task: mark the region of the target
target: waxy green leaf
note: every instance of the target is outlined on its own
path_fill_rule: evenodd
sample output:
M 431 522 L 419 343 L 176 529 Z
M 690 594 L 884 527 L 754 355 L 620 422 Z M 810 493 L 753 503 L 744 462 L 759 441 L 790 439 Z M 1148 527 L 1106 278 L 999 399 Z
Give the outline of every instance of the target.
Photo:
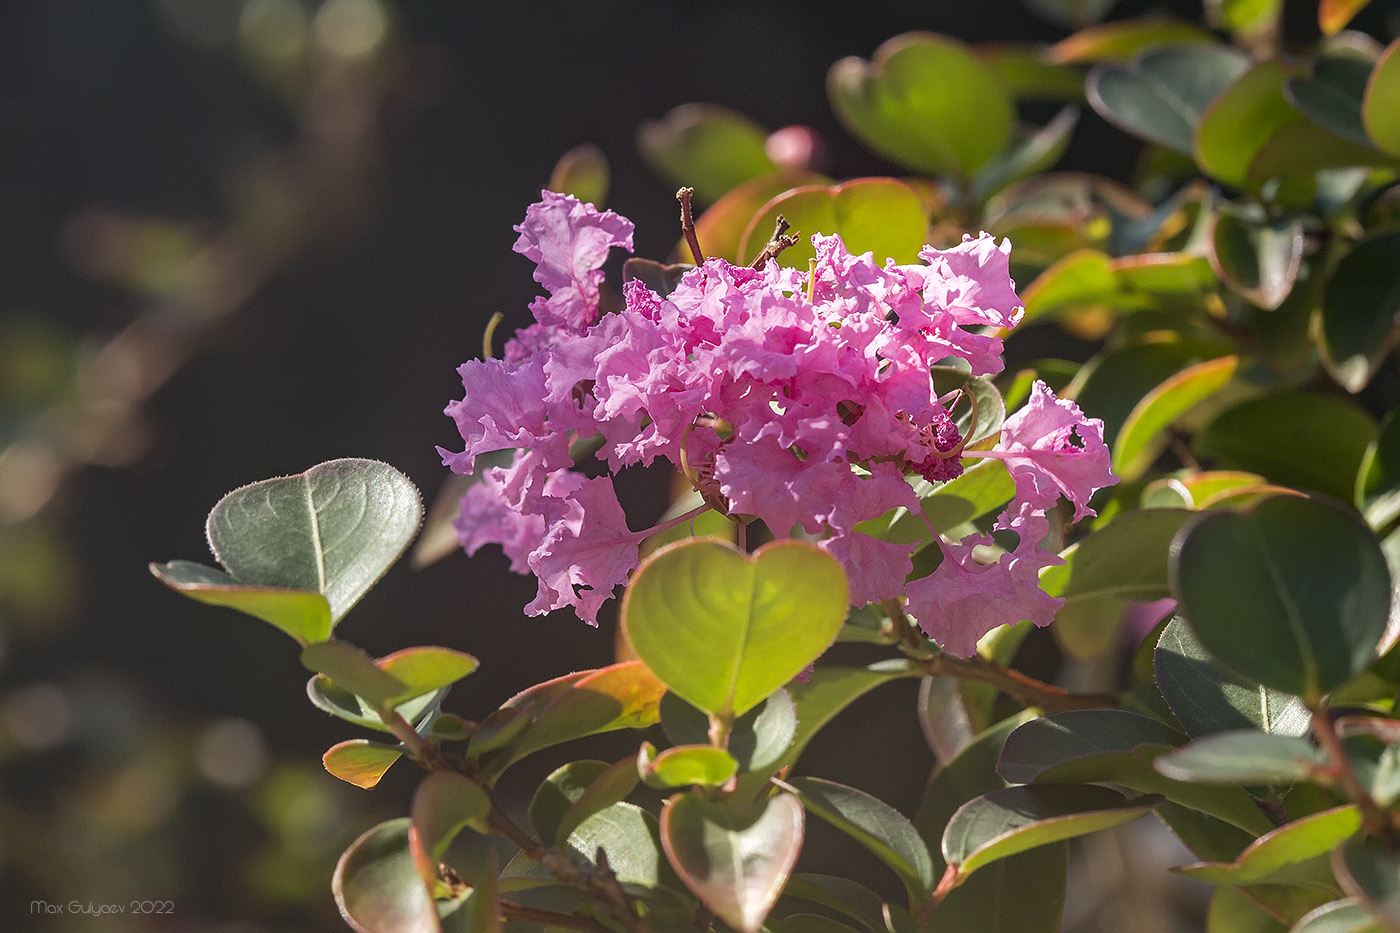
M 790 783 L 799 793 L 803 805 L 810 811 L 859 842 L 893 870 L 904 884 L 912 903 L 918 903 L 931 891 L 935 882 L 932 857 L 914 825 L 901 814 L 882 801 L 858 789 L 816 778 L 793 778 Z
M 1355 516 L 1320 501 L 1291 496 L 1268 498 L 1245 512 L 1206 513 L 1186 527 L 1173 545 L 1172 575 L 1181 610 L 1203 646 L 1226 666 L 1254 682 L 1299 696 L 1311 704 L 1365 668 L 1372 661 L 1389 615 L 1391 587 L 1386 561 L 1373 534 Z
M 1201 113 L 1194 135 L 1193 155 L 1203 170 L 1213 177 L 1236 187 L 1247 188 L 1263 180 L 1251 175 L 1251 167 L 1262 150 L 1284 129 L 1304 122 L 1304 118 L 1285 97 L 1284 88 L 1289 72 L 1282 62 L 1270 59 L 1257 62 L 1225 87 Z
M 1289 783 L 1308 779 L 1325 764 L 1325 758 L 1318 749 L 1302 737 L 1267 733 L 1251 729 L 1240 729 L 1213 733 L 1155 759 L 1154 765 L 1160 773 L 1175 780 L 1207 783 L 1240 784 Z
M 323 594 L 312 591 L 242 585 L 222 571 L 190 561 L 173 561 L 165 564 L 150 563 L 149 570 L 165 585 L 203 603 L 234 609 L 272 624 L 303 644 L 323 641 L 331 636 L 332 622 L 329 604 Z
M 1196 737 L 1229 730 L 1252 728 L 1268 733 L 1295 736 L 1306 734 L 1310 724 L 1310 715 L 1296 696 L 1245 682 L 1215 662 L 1180 616 L 1174 617 L 1164 629 L 1154 651 L 1153 664 L 1157 683 L 1163 697 L 1189 735 Z
M 1092 70 L 1087 79 L 1088 101 L 1101 116 L 1128 132 L 1188 155 L 1192 154 L 1197 124 L 1209 104 L 1250 66 L 1245 53 L 1216 44 L 1150 46 L 1125 64 L 1101 63 Z
M 1287 872 L 1292 868 L 1310 860 L 1325 856 L 1360 829 L 1361 821 L 1359 812 L 1354 806 L 1348 805 L 1312 814 L 1281 827 L 1261 837 L 1253 843 L 1232 863 L 1202 863 L 1173 869 L 1178 874 L 1208 883 L 1241 885 L 1259 883 L 1288 882 Z
M 772 542 L 748 557 L 729 544 L 710 539 L 699 539 L 664 548 L 649 558 L 634 575 L 622 605 L 622 628 L 636 653 L 666 686 L 697 708 L 722 717 L 740 716 L 794 677 L 832 643 L 847 613 L 846 577 L 834 559 L 813 545 L 791 539 Z
M 401 933 L 439 933 L 438 913 L 413 857 L 409 843 L 410 818 L 404 817 L 382 823 L 365 832 L 348 847 L 338 861 L 332 879 L 332 892 L 342 916 L 358 933 L 380 933 L 391 930 Z
M 726 750 L 702 744 L 675 746 L 659 753 L 650 743 L 643 743 L 637 761 L 637 769 L 646 785 L 656 788 L 675 788 L 693 785 L 714 788 L 721 787 L 737 773 L 739 763 Z
M 333 745 L 322 757 L 323 765 L 328 772 L 339 779 L 363 789 L 368 789 L 377 785 L 390 766 L 405 753 L 401 746 L 374 742 L 363 739 L 353 739 Z
M 780 688 L 755 707 L 734 721 L 726 746 L 728 753 L 735 758 L 741 771 L 756 771 L 765 769 L 776 763 L 792 744 L 798 729 L 797 710 L 790 693 Z M 673 745 L 702 744 L 709 741 L 709 720 L 706 715 L 669 691 L 660 702 L 660 722 L 664 732 Z
M 1220 205 L 1212 215 L 1206 254 L 1219 278 L 1236 292 L 1260 308 L 1270 310 L 1278 308 L 1289 295 L 1299 274 L 1304 245 L 1302 220 L 1295 217 L 1283 217 L 1266 222 Z
M 1196 406 L 1224 388 L 1233 376 L 1238 366 L 1238 357 L 1227 356 L 1187 367 L 1147 394 L 1134 408 L 1127 418 L 1114 443 L 1112 457 L 1113 471 L 1126 480 L 1136 479 L 1146 472 L 1166 444 L 1169 426 Z
M 953 815 L 944 833 L 942 846 L 944 860 L 951 865 L 957 865 L 959 875 L 966 876 L 995 861 L 1043 845 L 1123 824 L 1151 811 L 1161 798 L 1151 795 L 1130 800 L 1115 791 L 1094 785 L 1039 785 L 1009 787 L 989 792 L 968 802 Z
M 1004 148 L 1011 137 L 1015 118 L 1013 103 L 986 65 L 969 49 L 955 39 L 929 33 L 908 33 L 882 43 L 870 62 L 850 56 L 835 63 L 828 72 L 827 87 L 833 110 L 851 133 L 876 152 L 913 169 L 935 175 L 971 176 Z
M 1290 78 L 1286 85 L 1286 93 L 1295 107 L 1316 124 L 1344 138 L 1363 146 L 1370 146 L 1371 142 L 1363 125 L 1361 109 L 1364 95 L 1374 64 L 1371 56 L 1343 47 L 1319 55 L 1309 62 L 1308 73 Z
M 661 836 L 666 856 L 688 889 L 724 922 L 742 933 L 757 933 L 791 873 L 801 848 L 804 831 L 803 807 L 793 795 L 781 793 L 769 799 L 759 811 L 751 815 L 738 815 L 722 804 L 688 793 L 673 795 L 662 808 Z
M 914 263 L 927 238 L 928 215 L 921 197 L 907 183 L 893 178 L 859 178 L 833 186 L 807 185 L 787 190 L 766 203 L 747 223 L 740 241 L 739 255 L 744 263 L 753 262 L 772 237 L 779 214 L 792 226 L 788 233 L 799 238 L 776 258 L 780 265 L 806 270 L 815 253 L 810 238 L 815 234 L 838 234 L 852 255 L 872 251 L 877 264 L 882 265 L 888 257 L 902 263 Z
M 1359 392 L 1369 382 L 1390 352 L 1400 314 L 1400 232 L 1393 231 L 1375 236 L 1360 243 L 1339 261 L 1327 281 L 1319 311 L 1320 347 L 1324 364 L 1339 383 L 1351 393 Z
M 1380 148 L 1391 155 L 1400 156 L 1400 38 L 1389 45 L 1376 64 L 1365 93 L 1362 109 L 1363 123 L 1370 139 Z

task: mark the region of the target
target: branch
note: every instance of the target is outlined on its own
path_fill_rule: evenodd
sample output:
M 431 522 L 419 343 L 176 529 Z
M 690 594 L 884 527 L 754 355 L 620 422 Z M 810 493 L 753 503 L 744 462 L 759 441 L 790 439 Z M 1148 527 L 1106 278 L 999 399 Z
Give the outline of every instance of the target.
M 782 215 L 777 215 L 774 232 L 761 252 L 751 264 L 751 268 L 762 269 L 770 259 L 774 259 L 785 249 L 796 244 L 799 240 L 799 236 L 795 234 L 789 235 L 785 233 L 791 226 Z
M 705 260 L 695 229 L 692 215 L 691 202 L 693 194 L 693 188 L 687 187 L 681 187 L 675 195 L 681 206 L 681 228 L 684 237 L 695 261 L 695 265 L 702 265 Z
M 1329 761 L 1327 773 L 1357 806 L 1362 816 L 1363 827 L 1368 834 L 1382 838 L 1394 846 L 1400 839 L 1400 828 L 1392 817 L 1380 805 L 1360 781 L 1342 745 L 1330 712 L 1323 703 L 1311 709 L 1312 715 L 1311 730 Z

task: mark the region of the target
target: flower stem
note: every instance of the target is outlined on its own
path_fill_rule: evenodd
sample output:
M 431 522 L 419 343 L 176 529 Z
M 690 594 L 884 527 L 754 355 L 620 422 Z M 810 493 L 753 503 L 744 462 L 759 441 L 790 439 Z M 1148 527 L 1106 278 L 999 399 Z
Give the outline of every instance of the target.
M 683 187 L 676 192 L 676 197 L 680 204 L 682 233 L 691 252 L 696 265 L 702 265 L 705 261 L 705 257 L 698 240 L 692 216 L 691 200 L 694 192 L 693 188 Z

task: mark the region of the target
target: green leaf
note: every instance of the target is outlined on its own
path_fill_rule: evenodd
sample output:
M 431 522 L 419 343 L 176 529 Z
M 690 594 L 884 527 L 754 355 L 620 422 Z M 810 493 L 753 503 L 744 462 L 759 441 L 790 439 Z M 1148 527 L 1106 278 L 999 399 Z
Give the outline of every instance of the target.
M 1375 436 L 1367 449 L 1358 473 L 1355 503 L 1373 528 L 1380 530 L 1400 517 L 1400 417 L 1392 410 L 1382 419 Z
M 1129 415 L 1144 396 L 1189 365 L 1218 356 L 1219 350 L 1180 338 L 1155 335 L 1149 342 L 1131 344 L 1106 351 L 1092 358 L 1080 371 L 1073 386 L 1072 397 L 1083 412 L 1104 422 L 1104 439 L 1111 448 Z
M 1363 125 L 1361 109 L 1364 95 L 1374 64 L 1369 56 L 1343 47 L 1331 52 L 1324 52 L 1309 62 L 1309 73 L 1290 78 L 1285 88 L 1291 101 L 1302 113 L 1316 124 L 1344 138 L 1363 146 L 1370 146 L 1371 142 Z
M 1029 721 L 1008 736 L 998 766 L 999 773 L 1010 782 L 1043 784 L 1109 782 L 1146 794 L 1159 794 L 1172 801 L 1258 836 L 1274 827 L 1249 795 L 1239 788 L 1193 784 L 1168 779 L 1152 767 L 1153 759 L 1176 746 L 1183 738 L 1175 730 L 1149 717 L 1121 710 L 1089 710 L 1065 712 Z
M 1148 393 L 1134 408 L 1126 420 L 1114 443 L 1112 459 L 1113 469 L 1122 479 L 1130 481 L 1144 475 L 1165 445 L 1168 435 L 1167 428 L 1176 420 L 1225 387 L 1233 376 L 1238 366 L 1238 357 L 1227 356 L 1187 367 Z
M 381 823 L 362 834 L 340 857 L 332 878 L 332 891 L 343 918 L 356 930 L 371 933 L 392 930 L 396 933 L 439 933 L 438 913 L 416 866 L 409 844 L 410 818 L 404 817 Z
M 1091 64 L 1103 61 L 1125 61 L 1151 45 L 1180 45 L 1193 42 L 1210 43 L 1215 39 L 1209 32 L 1192 23 L 1160 17 L 1119 20 L 1082 29 L 1046 49 L 1043 54 L 1048 61 L 1065 64 Z
M 750 557 L 728 544 L 710 539 L 698 539 L 662 549 L 646 560 L 634 575 L 622 604 L 622 627 L 634 651 L 667 687 L 708 714 L 726 717 L 742 715 L 799 673 L 831 644 L 845 618 L 847 603 L 846 579 L 835 560 L 812 544 L 786 539 L 765 545 Z
M 636 759 L 629 757 L 609 766 L 597 774 L 581 793 L 577 794 L 559 819 L 551 837 L 557 840 L 566 839 L 585 821 L 594 815 L 622 801 L 629 795 L 639 782 Z
M 376 663 L 380 668 L 403 682 L 406 687 L 399 696 L 390 698 L 387 703 L 395 706 L 409 699 L 448 687 L 473 672 L 479 665 L 477 659 L 468 654 L 437 646 L 420 646 L 403 649 L 379 659 Z
M 1352 898 L 1348 898 L 1331 902 L 1312 910 L 1296 923 L 1289 933 L 1384 933 L 1383 929 L 1360 902 Z
M 588 817 L 569 836 L 564 845 L 590 865 L 596 865 L 596 855 L 600 848 L 604 850 L 611 868 L 624 887 L 651 894 L 656 888 L 676 888 L 676 880 L 662 854 L 661 840 L 656 820 L 651 814 L 630 803 L 619 802 Z
M 389 767 L 403 755 L 404 750 L 401 746 L 384 744 L 362 739 L 353 739 L 333 745 L 322 757 L 323 765 L 327 771 L 338 779 L 364 789 L 375 787 Z
M 1217 887 L 1211 897 L 1206 916 L 1206 933 L 1288 933 L 1289 925 L 1283 923 L 1265 909 L 1258 900 L 1237 887 Z
M 674 788 L 696 785 L 712 788 L 721 787 L 737 773 L 739 763 L 726 750 L 706 745 L 685 745 L 669 748 L 659 754 L 651 743 L 643 743 L 637 762 L 637 769 L 648 786 L 656 788 Z
M 605 154 L 599 147 L 591 143 L 585 143 L 570 149 L 557 162 L 551 174 L 547 187 L 551 191 L 572 195 L 581 202 L 590 203 L 601 209 L 606 199 L 610 182 L 609 164 Z
M 420 495 L 410 479 L 386 464 L 362 459 L 342 459 L 321 464 L 301 474 L 253 483 L 231 492 L 217 503 L 208 517 L 206 529 L 212 552 L 234 580 L 244 585 L 320 592 L 329 604 L 332 626 L 346 613 L 403 553 L 424 517 Z
M 1219 665 L 1209 654 L 1182 619 L 1178 615 L 1164 629 L 1155 649 L 1153 666 L 1162 695 L 1189 735 L 1193 737 L 1237 729 L 1254 728 L 1263 732 L 1294 736 L 1305 735 L 1310 725 L 1310 715 L 1296 696 L 1245 682 Z
M 1114 599 L 1152 601 L 1170 596 L 1167 551 L 1173 537 L 1193 513 L 1182 509 L 1149 509 L 1120 514 L 1065 552 L 1066 566 L 1051 568 L 1056 574 L 1042 576 L 1042 586 L 1052 595 L 1065 597 L 1067 603 L 1091 600 Z
M 453 909 L 452 914 L 442 914 L 449 923 L 444 925 L 444 933 L 502 933 L 504 927 L 498 879 L 499 873 L 496 854 L 494 849 L 475 874 L 469 877 L 471 889 Z M 440 914 L 444 909 L 444 902 L 439 902 Z
M 537 751 L 569 740 L 607 731 L 645 728 L 657 722 L 659 702 L 666 687 L 639 660 L 569 675 L 531 688 L 508 701 L 505 706 L 522 707 L 533 704 L 535 711 L 528 724 L 507 747 L 509 751 L 501 758 L 491 760 L 488 771 L 497 776 L 511 764 Z
M 793 873 L 783 891 L 783 897 L 797 898 L 821 905 L 857 921 L 870 933 L 886 933 L 884 915 L 887 905 L 883 903 L 880 897 L 860 883 L 841 877 L 812 873 Z
M 1339 261 L 1327 281 L 1319 311 L 1320 347 L 1324 364 L 1339 383 L 1351 393 L 1359 392 L 1372 378 L 1390 351 L 1400 309 L 1400 233 L 1393 231 L 1375 236 L 1360 243 Z
M 1031 10 L 1044 19 L 1069 28 L 1080 28 L 1099 21 L 1113 5 L 1114 0 L 1029 0 L 1027 5 Z
M 1046 172 L 1064 155 L 1079 117 L 1079 108 L 1065 107 L 1042 128 L 1018 127 L 1010 146 L 982 168 L 973 181 L 972 199 L 980 203 L 1014 182 Z
M 954 814 L 945 831 L 942 846 L 944 860 L 951 865 L 957 865 L 959 876 L 968 876 L 987 864 L 1036 847 L 1123 824 L 1151 811 L 1161 798 L 1149 796 L 1129 800 L 1116 791 L 1093 785 L 1045 785 L 1041 786 L 1015 786 L 989 792 L 968 802 Z
M 1358 900 L 1372 917 L 1381 922 L 1382 926 L 1394 929 L 1400 925 L 1400 852 L 1389 846 L 1383 840 L 1369 836 L 1357 836 L 1341 847 L 1333 850 L 1332 863 L 1338 880 L 1347 893 Z
M 1325 856 L 1357 831 L 1361 824 L 1360 812 L 1352 805 L 1326 810 L 1294 821 L 1261 837 L 1253 843 L 1232 863 L 1203 863 L 1176 868 L 1174 872 L 1192 879 L 1220 885 L 1242 885 L 1258 883 L 1295 883 L 1286 873 L 1293 867 L 1310 860 Z
M 1101 116 L 1130 133 L 1187 155 L 1192 154 L 1197 123 L 1208 105 L 1249 67 L 1249 58 L 1242 52 L 1217 44 L 1151 46 L 1125 64 L 1101 63 L 1090 72 L 1087 79 L 1088 101 Z
M 312 703 L 320 709 L 337 717 L 360 726 L 382 732 L 390 731 L 373 707 L 322 673 L 308 679 L 307 694 Z M 397 706 L 395 710 L 414 728 L 420 730 L 431 721 L 436 722 L 437 709 L 446 693 L 445 689 L 412 699 Z
M 376 711 L 390 709 L 408 693 L 408 685 L 384 669 L 358 647 L 342 641 L 331 640 L 311 644 L 302 650 L 301 661 L 308 670 L 329 676 L 334 683 L 364 700 Z
M 926 240 L 928 217 L 921 197 L 906 183 L 894 178 L 859 178 L 833 186 L 809 185 L 793 188 L 768 201 L 749 221 L 740 240 L 739 255 L 745 264 L 755 259 L 773 235 L 777 218 L 781 214 L 792 227 L 787 233 L 799 239 L 778 256 L 779 265 L 806 270 L 810 259 L 816 258 L 810 237 L 817 234 L 839 234 L 852 255 L 871 251 L 880 265 L 889 257 L 903 263 L 914 262 Z
M 329 638 L 332 626 L 330 608 L 325 596 L 318 592 L 242 585 L 221 571 L 189 561 L 173 561 L 162 565 L 153 563 L 148 568 L 166 586 L 206 604 L 231 608 L 271 623 L 304 645 Z
M 766 786 L 770 776 L 794 764 L 816 734 L 847 706 L 874 688 L 902 678 L 922 676 L 923 671 L 909 660 L 901 658 L 878 662 L 865 667 L 817 667 L 805 683 L 792 683 L 788 688 L 796 708 L 797 726 L 794 737 L 784 753 L 774 763 L 740 776 L 737 796 L 754 796 Z
M 1005 787 L 1007 782 L 996 772 L 996 765 L 1008 734 L 1033 717 L 1031 713 L 1024 711 L 1005 719 L 978 735 L 950 761 L 935 771 L 928 781 L 913 819 L 914 825 L 930 848 L 935 861 L 933 872 L 934 877 L 940 877 L 945 867 L 938 847 L 945 827 L 954 812 L 966 802 L 986 792 Z
M 929 916 L 929 929 L 944 933 L 1058 933 L 1065 905 L 1070 843 L 1062 841 L 1047 844 L 986 864 L 951 890 Z
M 557 842 L 568 837 L 569 832 L 562 832 L 564 817 L 598 779 L 608 772 L 611 766 L 606 762 L 590 759 L 570 762 L 555 769 L 536 789 L 528 808 L 529 822 L 541 839 Z M 638 781 L 635 757 L 630 756 L 617 763 L 626 766 L 631 773 L 633 787 Z
M 780 688 L 734 722 L 727 741 L 727 750 L 736 760 L 740 771 L 758 771 L 775 764 L 791 745 L 796 735 L 798 724 L 796 707 L 788 691 Z M 673 693 L 668 692 L 660 702 L 660 718 L 662 729 L 673 745 L 702 744 L 709 741 L 709 719 L 705 714 Z
M 883 43 L 869 63 L 853 56 L 836 62 L 828 72 L 827 88 L 834 112 L 852 134 L 876 152 L 910 168 L 931 174 L 969 177 L 1003 149 L 1011 137 L 1015 118 L 1013 103 L 986 65 L 968 48 L 952 38 L 928 33 L 907 33 Z
M 1286 392 L 1248 400 L 1221 412 L 1192 442 L 1196 455 L 1217 461 L 1221 467 L 1258 473 L 1276 484 L 1323 492 L 1348 502 L 1353 496 L 1355 479 L 1366 450 L 1375 434 L 1375 421 L 1349 398 L 1300 392 Z
M 433 864 L 442 861 L 449 845 L 461 830 L 469 826 L 480 833 L 490 833 L 491 829 L 487 819 L 492 807 L 490 798 L 480 785 L 460 774 L 449 771 L 435 771 L 423 780 L 414 796 L 412 804 L 412 824 L 416 840 Z
M 1284 128 L 1304 122 L 1303 118 L 1284 95 L 1284 84 L 1289 72 L 1281 61 L 1265 60 L 1255 63 L 1220 93 L 1202 112 L 1195 134 L 1194 156 L 1201 168 L 1214 178 L 1240 188 L 1251 187 L 1250 167 L 1263 149 Z
M 1233 34 L 1241 40 L 1254 39 L 1265 40 L 1276 31 L 1282 10 L 1283 0 L 1206 0 L 1208 22 Z M 1248 42 L 1240 41 L 1241 46 L 1250 47 Z
M 804 829 L 803 807 L 792 794 L 779 794 L 769 799 L 760 811 L 747 817 L 736 814 L 722 804 L 687 793 L 674 795 L 664 805 L 661 818 L 661 837 L 667 857 L 688 889 L 720 919 L 742 933 L 757 933 L 778 897 L 795 864 L 802 845 Z
M 766 131 L 751 119 L 734 111 L 712 104 L 687 104 L 674 108 L 662 120 L 642 123 L 637 135 L 638 149 L 651 168 L 673 185 L 693 187 L 700 202 L 712 203 L 740 184 L 774 171 L 776 167 L 765 151 Z
M 1251 728 L 1218 732 L 1195 740 L 1186 746 L 1157 758 L 1153 765 L 1165 776 L 1182 781 L 1229 784 L 1290 783 L 1311 778 L 1325 763 L 1325 756 L 1303 737 L 1265 733 Z
M 911 903 L 921 902 L 934 886 L 933 862 L 928 849 L 912 822 L 887 804 L 860 790 L 830 781 L 801 776 L 788 782 L 799 792 L 803 806 L 862 844 L 896 873 L 909 893 Z
M 1300 219 L 1285 217 L 1266 222 L 1228 208 L 1222 203 L 1211 217 L 1207 247 L 1207 256 L 1220 279 L 1236 292 L 1260 308 L 1270 310 L 1278 308 L 1289 295 L 1298 277 L 1304 246 L 1303 227 Z
M 716 201 L 695 220 L 696 236 L 707 258 L 722 258 L 734 263 L 741 262 L 740 247 L 744 233 L 753 217 L 776 197 L 796 187 L 832 184 L 830 179 L 815 173 L 786 170 L 772 173 L 751 179 L 735 187 Z M 675 254 L 688 260 L 693 259 L 683 239 L 676 247 Z
M 1310 705 L 1370 664 L 1386 625 L 1390 602 L 1390 578 L 1384 557 L 1372 533 L 1356 517 L 1322 502 L 1289 495 L 1266 499 L 1246 512 L 1216 512 L 1203 515 L 1185 528 L 1173 546 L 1173 582 L 1184 615 L 1203 646 L 1222 663 L 1256 683 L 1301 696 Z
M 1032 44 L 1015 42 L 978 43 L 974 48 L 976 53 L 1010 95 L 1017 101 L 1034 100 L 1067 103 L 1083 101 L 1083 81 L 1076 69 L 1049 61 L 1044 57 L 1042 48 Z
M 1378 61 L 1368 84 L 1363 102 L 1362 113 L 1363 122 L 1369 138 L 1380 148 L 1391 155 L 1400 155 L 1400 38 L 1388 46 Z

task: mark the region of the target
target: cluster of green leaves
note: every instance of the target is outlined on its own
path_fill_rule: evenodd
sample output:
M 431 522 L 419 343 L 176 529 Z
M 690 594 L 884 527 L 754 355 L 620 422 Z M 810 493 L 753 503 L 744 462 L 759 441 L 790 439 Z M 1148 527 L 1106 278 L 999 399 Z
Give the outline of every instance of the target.
M 781 155 L 752 120 L 710 105 L 686 105 L 640 133 L 651 164 L 708 203 L 694 231 L 707 254 L 745 262 L 762 250 L 779 214 L 801 232 L 841 233 L 850 248 L 904 261 L 979 227 L 1011 238 L 1029 325 L 1053 325 L 1097 342 L 1087 363 L 1045 358 L 994 383 L 938 370 L 940 387 L 961 381 L 977 402 L 974 444 L 994 433 L 1038 376 L 1102 421 L 1121 483 L 1100 498 L 1096 521 L 1063 534 L 1063 564 L 1043 572 L 1041 587 L 1066 601 L 1051 629 L 1063 654 L 1124 671 L 1108 695 L 1072 695 L 1009 669 L 1025 626 L 993 632 L 968 661 L 943 656 L 890 605 L 850 609 L 840 568 L 815 546 L 775 541 L 749 554 L 717 538 L 657 541 L 622 602 L 625 660 L 532 686 L 475 721 L 442 711 L 449 686 L 475 669 L 472 657 L 444 647 L 413 647 L 376 660 L 333 636 L 334 625 L 409 544 L 422 515 L 413 484 L 384 464 L 342 460 L 231 492 L 209 515 L 209 540 L 223 571 L 180 561 L 152 568 L 166 584 L 204 602 L 236 608 L 272 623 L 299 642 L 316 706 L 379 735 L 331 747 L 324 765 L 339 778 L 369 788 L 402 756 L 426 770 L 408 817 L 375 826 L 346 850 L 333 883 L 345 919 L 358 930 L 497 930 L 504 921 L 633 932 L 723 924 L 738 931 L 1056 930 L 1064 902 L 1068 840 L 1155 813 L 1200 860 L 1177 871 L 1214 886 L 1210 931 L 1400 929 L 1400 661 L 1391 587 L 1400 567 L 1400 429 L 1392 412 L 1400 387 L 1388 369 L 1400 298 L 1400 47 L 1341 32 L 1299 59 L 1276 51 L 1279 3 L 1219 0 L 1208 11 L 1225 38 L 1189 23 L 1149 19 L 1086 26 L 1052 47 L 971 46 L 931 33 L 895 37 L 867 60 L 836 62 L 827 83 L 833 109 L 856 139 L 912 175 L 834 180 Z M 859 789 L 797 773 L 800 753 L 833 717 L 867 691 L 904 677 L 924 677 L 918 715 L 940 763 L 912 817 Z M 949 483 L 920 485 L 923 517 L 894 511 L 867 529 L 885 540 L 927 541 L 929 523 L 947 535 L 984 527 L 1013 492 L 1005 467 L 986 460 Z M 539 785 L 523 826 L 497 805 L 498 784 L 524 756 L 596 732 L 654 727 L 632 756 L 566 763 Z M 851 879 L 796 871 L 807 817 L 816 815 L 887 864 L 905 895 L 891 902 Z M 1134 185 L 1079 173 L 1054 173 L 1085 105 L 1145 144 Z M 463 875 L 443 863 L 461 831 L 504 835 L 519 854 Z M 601 202 L 608 169 L 597 150 L 579 149 L 562 161 L 550 186 Z M 829 663 L 793 680 L 836 639 L 884 647 L 885 659 L 859 668 Z M 1103 15 L 1102 2 L 1038 0 L 1042 11 L 1079 26 Z M 1145 639 L 1127 639 L 1127 610 L 1155 603 L 1164 617 Z M 1021 103 L 1050 100 L 1065 107 L 1042 128 L 1018 123 Z M 1333 34 L 1360 3 L 1324 6 Z M 633 261 L 632 272 L 665 281 L 677 268 Z M 643 786 L 661 795 L 654 812 L 628 799 Z M 778 261 L 805 267 L 811 249 L 798 243 Z

